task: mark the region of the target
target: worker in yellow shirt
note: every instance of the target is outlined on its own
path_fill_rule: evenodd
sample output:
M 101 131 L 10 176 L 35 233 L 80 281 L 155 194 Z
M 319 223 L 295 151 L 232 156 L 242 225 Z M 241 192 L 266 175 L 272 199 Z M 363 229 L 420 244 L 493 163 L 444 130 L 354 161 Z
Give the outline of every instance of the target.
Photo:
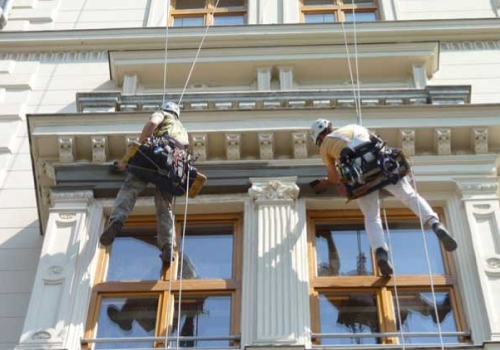
M 331 185 L 337 185 L 340 194 L 346 196 L 346 188 L 343 183 L 343 179 L 338 169 L 342 166 L 341 161 L 345 161 L 344 151 L 355 152 L 359 149 L 376 143 L 375 139 L 381 141 L 378 137 L 371 135 L 367 129 L 358 125 L 348 125 L 334 130 L 330 121 L 323 119 L 319 119 L 311 126 L 311 136 L 313 141 L 320 149 L 320 155 L 327 169 L 328 176 L 318 181 L 314 189 L 319 190 L 325 189 Z M 437 214 L 431 208 L 427 201 L 417 194 L 406 177 L 402 176 L 394 181 L 383 186 L 386 190 L 399 199 L 417 215 L 421 214 L 423 222 L 433 230 L 447 251 L 454 251 L 457 247 L 457 243 L 440 221 Z M 382 275 L 389 276 L 394 272 L 388 256 L 388 247 L 385 241 L 380 212 L 379 189 L 378 188 L 356 199 L 359 206 L 364 215 L 365 228 L 372 248 L 375 252 L 377 263 Z M 380 149 L 373 147 L 374 152 L 362 155 L 367 159 L 373 158 L 375 164 L 380 164 Z

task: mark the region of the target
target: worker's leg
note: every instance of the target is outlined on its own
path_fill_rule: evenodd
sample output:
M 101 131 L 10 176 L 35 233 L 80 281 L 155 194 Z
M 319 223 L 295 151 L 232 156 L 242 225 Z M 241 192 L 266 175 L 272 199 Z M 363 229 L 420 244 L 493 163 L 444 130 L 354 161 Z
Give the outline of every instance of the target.
M 457 248 L 457 244 L 454 239 L 440 222 L 437 213 L 435 213 L 427 201 L 418 194 L 411 185 L 407 177 L 403 177 L 396 185 L 390 185 L 385 188 L 412 210 L 415 215 L 420 216 L 424 224 L 431 227 L 441 241 L 446 250 L 451 251 L 455 250 Z
M 382 275 L 387 276 L 393 274 L 393 269 L 389 260 L 387 243 L 386 245 L 380 212 L 379 191 L 375 191 L 357 199 L 357 202 L 364 216 L 365 222 L 365 228 L 372 248 L 375 252 L 377 263 Z
M 166 266 L 170 266 L 173 234 L 174 227 L 172 207 L 172 202 L 173 198 L 171 194 L 164 192 L 157 188 L 155 192 L 155 204 L 157 220 L 157 240 L 159 248 L 162 250 L 161 259 Z
M 101 236 L 100 239 L 101 244 L 106 246 L 111 245 L 116 235 L 121 231 L 124 222 L 134 207 L 139 193 L 146 188 L 147 183 L 129 173 L 126 178 L 115 200 L 113 208 L 108 226 Z

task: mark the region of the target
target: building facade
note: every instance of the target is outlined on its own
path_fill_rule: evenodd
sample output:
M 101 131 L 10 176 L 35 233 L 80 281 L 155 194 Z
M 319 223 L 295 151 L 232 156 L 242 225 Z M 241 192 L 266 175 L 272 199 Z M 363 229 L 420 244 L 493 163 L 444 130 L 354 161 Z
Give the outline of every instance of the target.
M 498 186 L 500 136 L 500 0 L 175 0 L 0 0 L 0 349 L 45 349 L 203 347 L 228 348 L 261 347 L 312 348 L 439 347 L 500 349 L 500 213 Z M 358 122 L 357 109 L 362 113 L 362 124 L 411 157 L 418 191 L 431 203 L 457 239 L 460 247 L 453 253 L 445 252 L 434 237 L 402 203 L 389 196 L 382 199 L 395 270 L 393 278 L 382 277 L 376 269 L 358 207 L 332 191 L 316 196 L 307 183 L 326 174 L 316 147 L 310 142 L 309 127 L 319 117 L 331 120 L 335 127 Z M 156 245 L 153 188 L 148 188 L 140 197 L 122 235 L 107 249 L 97 243 L 125 174 L 109 173 L 109 167 L 138 136 L 144 123 L 162 102 L 165 84 L 165 99 L 177 101 L 182 97 L 182 122 L 189 132 L 191 151 L 198 157 L 197 165 L 210 179 L 200 196 L 188 202 L 185 228 L 184 223 L 185 198 L 175 199 L 177 243 L 185 230 L 183 264 L 178 254 L 172 269 L 162 270 Z M 186 81 L 203 37 L 204 41 L 190 80 Z M 356 107 L 358 85 L 360 108 Z

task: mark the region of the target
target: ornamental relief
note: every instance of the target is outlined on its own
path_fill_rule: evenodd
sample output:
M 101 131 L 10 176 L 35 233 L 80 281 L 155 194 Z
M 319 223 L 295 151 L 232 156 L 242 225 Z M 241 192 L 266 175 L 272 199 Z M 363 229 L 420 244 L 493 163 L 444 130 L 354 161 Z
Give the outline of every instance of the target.
M 500 258 L 498 257 L 493 257 L 486 259 L 485 264 L 486 264 L 485 271 L 488 276 L 493 277 L 500 277 Z
M 249 190 L 249 195 L 256 201 L 281 201 L 283 200 L 292 201 L 298 198 L 298 195 L 300 190 L 298 186 L 294 183 L 283 182 L 276 180 L 270 180 L 272 181 L 259 183 L 255 182 Z
M 64 266 L 60 265 L 51 265 L 44 270 L 43 276 L 43 280 L 47 282 L 59 282 L 63 280 L 64 278 L 65 270 Z

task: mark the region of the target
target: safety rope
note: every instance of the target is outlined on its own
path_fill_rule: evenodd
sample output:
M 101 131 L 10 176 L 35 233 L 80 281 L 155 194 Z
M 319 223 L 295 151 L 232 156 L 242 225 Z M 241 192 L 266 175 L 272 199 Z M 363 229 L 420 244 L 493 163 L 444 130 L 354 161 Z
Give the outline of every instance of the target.
M 182 101 L 193 72 L 199 56 L 203 45 L 210 27 L 210 24 L 207 23 L 204 34 L 201 41 L 196 54 L 194 60 L 192 64 L 187 78 L 178 102 L 179 106 L 181 105 Z M 218 6 L 220 0 L 217 0 L 217 1 L 212 12 L 212 18 Z
M 425 233 L 424 225 L 422 217 L 420 202 L 417 200 L 418 215 L 420 219 L 420 226 L 423 240 L 427 266 L 429 275 L 430 283 L 434 309 L 438 331 L 441 348 L 443 350 L 445 349 L 442 331 L 437 304 L 434 285 L 435 285 L 433 276 L 428 247 L 427 240 Z M 417 183 L 413 171 L 411 171 L 411 177 L 412 183 L 414 187 L 415 192 L 418 196 Z
M 176 196 L 173 196 L 172 211 L 172 225 L 173 223 L 171 242 L 170 256 L 169 279 L 169 286 L 168 290 L 166 307 L 167 313 L 165 329 L 165 334 L 164 349 L 168 348 L 169 324 L 169 320 L 168 309 L 169 311 L 171 306 L 170 301 L 173 299 L 175 306 L 175 298 L 171 298 L 172 283 L 174 276 L 174 270 L 173 266 L 174 260 L 174 245 L 176 241 L 176 232 L 175 227 L 176 219 L 175 210 L 176 200 Z
M 170 19 L 170 7 L 171 3 L 170 0 L 167 0 L 166 14 L 165 39 L 164 61 L 163 74 L 164 72 L 163 81 L 163 88 L 162 101 L 162 105 L 164 104 L 166 99 L 167 78 L 167 74 L 168 52 L 168 45 L 169 31 L 169 27 L 168 23 Z
M 348 64 L 349 74 L 350 74 L 351 86 L 355 105 L 357 120 L 358 118 L 358 124 L 360 125 L 362 124 L 359 124 L 360 119 L 359 118 L 359 111 L 358 102 L 357 98 L 356 87 L 354 83 L 353 71 L 352 68 L 350 54 L 347 41 L 347 36 L 345 26 L 343 21 L 342 20 L 341 24 L 343 31 L 344 42 L 345 46 Z
M 359 72 L 358 49 L 357 37 L 356 18 L 356 13 L 354 0 L 352 0 L 353 21 L 354 43 L 355 66 L 356 70 L 357 95 L 358 105 L 358 124 L 362 126 L 362 104 L 360 90 L 361 90 L 360 85 Z
M 190 173 L 188 170 L 187 176 L 185 205 L 182 234 L 181 241 L 181 251 L 180 264 L 179 281 L 180 279 L 179 285 L 178 308 L 177 320 L 176 349 L 177 350 L 179 349 L 179 344 L 181 323 L 182 297 L 183 272 L 184 258 L 185 236 L 186 230 L 187 216 L 187 212 L 189 199 L 188 192 L 189 194 Z
M 393 255 L 392 240 L 390 229 L 388 224 L 387 213 L 384 199 L 385 198 L 381 197 L 383 211 L 384 217 L 385 228 L 388 238 L 390 254 L 389 253 L 391 263 L 393 267 L 394 289 L 395 293 L 397 314 L 397 319 L 399 327 L 399 331 L 402 343 L 402 350 L 406 350 L 406 344 L 405 339 L 403 335 L 403 328 L 400 303 L 398 290 L 397 281 L 396 265 L 395 264 Z

